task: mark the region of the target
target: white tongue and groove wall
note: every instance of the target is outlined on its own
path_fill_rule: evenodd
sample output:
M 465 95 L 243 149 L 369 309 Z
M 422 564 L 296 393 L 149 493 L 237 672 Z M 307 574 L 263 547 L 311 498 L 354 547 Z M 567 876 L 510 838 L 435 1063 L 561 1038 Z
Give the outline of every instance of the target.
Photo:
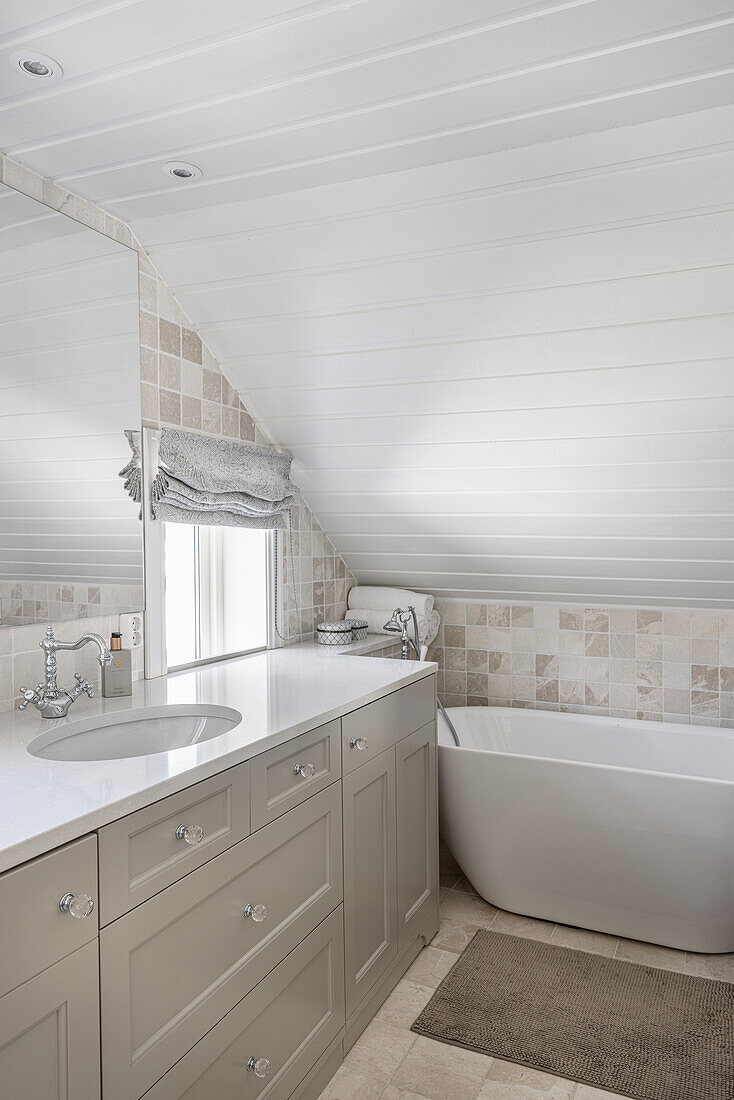
M 7 153 L 127 221 L 267 438 L 295 454 L 294 476 L 337 550 L 360 581 L 432 591 L 444 602 L 445 632 L 435 646 L 450 701 L 502 702 L 732 721 L 730 624 L 734 605 L 734 371 L 733 363 L 734 134 L 734 2 L 726 0 L 641 5 L 637 0 L 503 1 L 488 12 L 485 0 L 371 0 L 370 4 L 263 0 L 255 9 L 227 0 L 207 7 L 190 0 L 160 0 L 156 7 L 167 48 L 152 53 L 149 36 L 119 33 L 120 11 L 89 6 L 76 12 L 73 25 L 52 18 L 64 0 L 51 0 L 38 45 L 73 62 L 74 76 L 47 93 L 6 99 L 3 122 Z M 203 179 L 185 187 L 163 177 L 162 161 L 185 155 L 203 168 Z M 616 610 L 633 615 L 607 632 L 560 625 L 592 622 Z M 145 24 L 148 0 L 122 13 Z

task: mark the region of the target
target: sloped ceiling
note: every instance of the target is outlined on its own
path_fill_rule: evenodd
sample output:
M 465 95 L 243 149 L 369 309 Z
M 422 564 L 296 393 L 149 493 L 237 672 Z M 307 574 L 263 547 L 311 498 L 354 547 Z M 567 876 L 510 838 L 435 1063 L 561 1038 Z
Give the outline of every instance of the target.
M 734 380 L 732 311 L 734 226 L 734 0 L 573 0 L 539 3 L 522 0 L 324 0 L 300 5 L 293 0 L 111 0 L 74 7 L 63 0 L 5 0 L 0 12 L 0 145 L 10 156 L 128 220 L 270 437 L 294 453 L 296 478 L 338 548 L 360 580 L 409 585 L 449 595 L 734 607 Z M 62 62 L 65 79 L 48 87 L 11 67 L 9 52 L 29 43 Z M 161 170 L 167 159 L 191 160 L 204 170 L 203 180 L 179 184 Z

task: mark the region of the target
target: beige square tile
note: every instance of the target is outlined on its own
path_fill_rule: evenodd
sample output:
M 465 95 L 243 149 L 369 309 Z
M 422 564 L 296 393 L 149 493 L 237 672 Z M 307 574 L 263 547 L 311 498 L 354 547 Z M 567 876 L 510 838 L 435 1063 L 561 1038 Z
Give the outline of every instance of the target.
M 700 691 L 718 691 L 719 687 L 719 672 L 718 667 L 691 663 L 691 688 Z
M 630 659 L 635 657 L 636 649 L 636 635 L 632 634 L 611 633 L 610 638 L 610 656 L 613 658 Z
M 482 603 L 470 602 L 466 606 L 466 622 L 467 626 L 487 626 L 487 605 Z
M 610 659 L 610 681 L 613 683 L 634 684 L 636 680 L 636 661 L 633 659 Z
M 535 605 L 535 611 L 534 618 L 536 633 L 538 629 L 557 631 L 559 622 L 559 613 L 558 608 L 552 605 Z
M 717 639 L 710 639 L 692 638 L 690 641 L 690 659 L 692 664 L 701 664 L 716 665 L 719 661 L 719 643 Z
M 608 957 L 613 957 L 617 946 L 617 937 L 594 931 L 561 925 L 557 925 L 554 930 L 551 943 Z
M 663 641 L 663 661 L 688 662 L 690 657 L 690 649 L 691 643 L 689 637 L 674 637 L 664 636 Z
M 689 663 L 685 662 L 663 661 L 663 683 L 666 688 L 689 689 L 691 682 L 691 667 Z
M 484 899 L 454 890 L 440 890 L 440 896 L 439 909 L 441 917 L 451 919 L 485 928 L 490 927 L 498 911 L 496 907 L 487 903 Z
M 652 635 L 640 634 L 636 640 L 636 655 L 638 660 L 653 660 L 658 661 L 662 659 L 663 647 L 663 639 L 662 635 Z
M 472 649 L 482 649 L 487 650 L 489 647 L 489 632 L 487 626 L 466 626 L 466 640 L 467 648 Z
M 713 612 L 691 612 L 691 634 L 692 638 L 718 639 L 719 633 L 719 617 L 717 613 Z
M 511 652 L 512 649 L 510 637 L 510 629 L 502 627 L 489 627 L 488 645 L 489 650 L 499 652 Z
M 734 983 L 734 953 L 710 955 L 688 952 L 685 959 L 685 972 L 689 974 L 727 982 Z
M 417 1017 L 428 1002 L 435 991 L 434 987 L 415 983 L 406 979 L 402 979 L 392 992 L 379 1010 L 375 1018 L 379 1022 L 397 1028 L 409 1030 Z
M 392 1078 L 391 1084 L 400 1088 L 409 1089 L 432 1100 L 476 1100 L 479 1091 L 492 1061 L 488 1056 L 439 1043 L 420 1036 Z
M 636 634 L 662 634 L 663 619 L 661 611 L 643 610 L 636 612 Z
M 559 678 L 566 680 L 583 680 L 585 671 L 585 658 L 581 655 L 573 655 L 561 654 L 559 657 Z
M 638 685 L 653 686 L 662 686 L 663 678 L 663 669 L 662 662 L 656 661 L 642 661 L 638 660 L 636 668 L 636 681 Z
M 576 1087 L 575 1082 L 562 1079 L 535 1069 L 495 1058 L 493 1061 L 479 1095 L 479 1100 L 570 1100 Z
M 610 623 L 608 609 L 588 608 L 584 612 L 584 627 L 585 631 L 594 632 L 608 632 Z
M 663 615 L 663 631 L 665 635 L 676 635 L 688 637 L 690 633 L 690 613 L 682 611 L 666 610 Z
M 513 628 L 532 628 L 535 626 L 534 613 L 534 608 L 530 606 L 511 606 L 511 625 Z
M 415 984 L 433 988 L 437 988 L 457 960 L 456 952 L 444 951 L 430 946 L 423 949 L 412 964 L 406 973 L 405 979 Z M 465 899 L 469 895 L 462 895 Z
M 387 1083 L 405 1057 L 415 1044 L 416 1036 L 408 1030 L 397 1028 L 374 1019 L 368 1026 L 346 1056 L 344 1066 L 349 1070 Z
M 565 609 L 561 608 L 558 613 L 559 619 L 559 629 L 562 631 L 583 631 L 584 614 L 582 610 L 578 609 Z
M 686 956 L 685 952 L 657 945 L 626 939 L 619 939 L 615 958 L 622 960 L 669 970 L 683 971 Z
M 559 654 L 582 655 L 584 652 L 584 635 L 582 631 L 572 631 L 560 629 L 558 639 Z
M 536 627 L 535 632 L 535 648 L 536 652 L 541 653 L 557 654 L 558 650 L 558 629 L 544 628 L 540 629 Z
M 610 631 L 615 633 L 632 634 L 636 633 L 636 620 L 635 611 L 631 609 L 619 608 L 612 608 L 610 611 Z
M 511 619 L 510 614 L 510 607 L 506 605 L 494 604 L 490 604 L 487 608 L 487 621 L 489 626 L 504 627 L 509 627 Z
M 608 634 L 600 633 L 585 633 L 585 655 L 588 657 L 608 657 L 610 653 L 610 642 Z
M 492 924 L 492 931 L 543 942 L 550 942 L 554 927 L 553 923 L 512 913 L 507 911 L 500 910 Z
M 472 923 L 446 918 L 441 918 L 439 931 L 431 942 L 430 946 L 443 951 L 448 951 L 460 954 L 471 941 L 480 926 Z
M 517 629 L 513 626 L 511 633 L 511 644 L 512 652 L 534 652 L 535 642 L 534 630 L 525 628 Z
M 320 1096 L 318 1100 L 377 1100 L 384 1095 L 383 1090 L 384 1082 L 368 1077 L 361 1073 L 356 1072 L 342 1065 Z
M 524 652 L 513 652 L 511 656 L 511 664 L 513 676 L 534 676 L 536 671 L 536 662 L 534 653 Z

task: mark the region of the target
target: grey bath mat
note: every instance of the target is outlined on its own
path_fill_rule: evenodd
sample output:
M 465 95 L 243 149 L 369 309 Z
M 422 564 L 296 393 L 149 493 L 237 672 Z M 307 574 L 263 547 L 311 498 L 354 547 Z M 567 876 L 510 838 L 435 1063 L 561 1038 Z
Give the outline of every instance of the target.
M 731 1100 L 734 1096 L 734 985 L 611 959 L 576 950 L 483 930 L 477 932 L 411 1028 L 420 1034 L 641 1100 Z

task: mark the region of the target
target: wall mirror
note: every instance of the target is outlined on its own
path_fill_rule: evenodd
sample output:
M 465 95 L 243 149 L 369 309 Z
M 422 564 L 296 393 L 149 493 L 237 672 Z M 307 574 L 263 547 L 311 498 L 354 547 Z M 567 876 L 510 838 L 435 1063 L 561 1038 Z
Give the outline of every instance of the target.
M 14 626 L 89 617 L 143 609 L 143 546 L 139 506 L 130 499 L 118 474 L 131 457 L 125 431 L 140 430 L 138 255 L 131 249 L 6 186 L 0 187 L 0 626 Z

